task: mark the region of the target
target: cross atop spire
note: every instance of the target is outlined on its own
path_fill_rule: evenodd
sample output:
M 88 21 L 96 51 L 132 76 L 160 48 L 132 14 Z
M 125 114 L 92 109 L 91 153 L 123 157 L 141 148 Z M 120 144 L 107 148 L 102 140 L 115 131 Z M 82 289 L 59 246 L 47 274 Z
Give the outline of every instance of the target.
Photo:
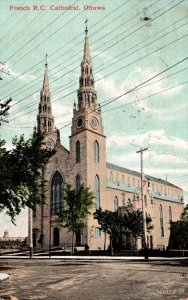
M 45 70 L 43 84 L 43 92 L 49 93 L 49 86 L 48 71 L 48 64 L 47 59 L 48 55 L 46 53 L 45 60 Z
M 46 54 L 45 59 L 45 65 L 48 65 L 47 58 L 48 58 L 48 54 Z
M 88 26 L 87 28 L 88 19 L 86 17 L 85 25 L 86 23 L 86 27 L 85 32 L 88 32 Z
M 86 24 L 85 35 L 85 40 L 84 51 L 84 55 L 82 63 L 87 63 L 91 65 L 92 65 L 90 52 L 89 45 L 88 29 L 87 25 L 88 21 L 88 19 L 86 19 L 85 24 Z

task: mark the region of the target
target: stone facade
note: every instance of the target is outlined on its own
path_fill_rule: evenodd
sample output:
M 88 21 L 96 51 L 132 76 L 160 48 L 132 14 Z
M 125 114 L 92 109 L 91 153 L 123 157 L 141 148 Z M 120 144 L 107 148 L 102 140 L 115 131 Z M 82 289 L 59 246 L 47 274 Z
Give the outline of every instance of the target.
M 59 203 L 63 202 L 63 187 L 66 182 L 75 187 L 77 184 L 84 183 L 93 191 L 96 197 L 96 206 L 105 209 L 113 211 L 122 207 L 126 209 L 142 209 L 141 192 L 141 182 L 140 173 L 135 171 L 120 167 L 106 162 L 106 139 L 103 126 L 100 105 L 98 105 L 93 75 L 93 67 L 89 48 L 88 35 L 88 31 L 86 27 L 85 36 L 85 43 L 83 60 L 81 64 L 81 75 L 79 81 L 79 88 L 77 93 L 78 99 L 78 104 L 74 103 L 71 133 L 70 140 L 70 151 L 61 145 L 59 133 L 54 124 L 54 118 L 52 114 L 51 101 L 51 96 L 49 88 L 48 71 L 48 66 L 46 60 L 43 87 L 40 95 L 39 112 L 37 118 L 37 123 L 36 132 L 43 132 L 46 136 L 46 145 L 51 148 L 55 147 L 56 152 L 50 160 L 48 164 L 42 172 L 42 175 L 47 182 L 46 201 L 43 206 L 37 206 L 33 213 L 33 226 L 34 246 L 40 248 L 48 248 L 49 244 L 66 248 L 71 247 L 71 237 L 67 230 L 58 227 L 55 223 L 56 214 L 61 207 Z M 143 182 L 143 202 L 145 215 L 151 216 L 154 227 L 152 234 L 146 236 L 147 242 L 149 247 L 158 248 L 163 248 L 168 246 L 170 230 L 170 220 L 175 221 L 179 219 L 183 208 L 183 191 L 178 187 L 166 181 L 161 180 L 145 174 Z M 103 249 L 104 245 L 104 234 L 101 232 L 98 224 L 91 214 L 88 219 L 87 226 L 83 233 L 76 236 L 76 242 L 83 245 L 87 243 L 91 249 Z M 138 247 L 141 247 L 138 242 Z

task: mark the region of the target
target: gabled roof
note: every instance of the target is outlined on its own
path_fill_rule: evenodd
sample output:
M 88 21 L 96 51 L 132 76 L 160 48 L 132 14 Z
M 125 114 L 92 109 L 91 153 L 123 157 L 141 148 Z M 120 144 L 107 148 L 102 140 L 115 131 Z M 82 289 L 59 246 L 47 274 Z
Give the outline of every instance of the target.
M 107 162 L 106 165 L 108 169 L 110 169 L 118 171 L 123 173 L 128 174 L 139 177 L 141 176 L 141 173 L 130 169 L 126 168 L 110 163 Z M 178 188 L 182 190 L 181 188 L 167 181 L 163 180 L 159 178 L 154 177 L 146 174 L 143 175 L 153 182 L 155 182 L 169 186 L 174 188 Z

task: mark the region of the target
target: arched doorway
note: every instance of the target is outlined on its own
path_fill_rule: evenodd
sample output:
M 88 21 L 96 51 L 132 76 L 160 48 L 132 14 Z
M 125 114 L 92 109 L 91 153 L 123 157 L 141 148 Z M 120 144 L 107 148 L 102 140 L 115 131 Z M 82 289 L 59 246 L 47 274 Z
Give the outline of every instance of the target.
M 53 243 L 54 247 L 58 247 L 60 244 L 60 235 L 59 228 L 55 227 L 57 228 L 54 228 L 53 233 Z

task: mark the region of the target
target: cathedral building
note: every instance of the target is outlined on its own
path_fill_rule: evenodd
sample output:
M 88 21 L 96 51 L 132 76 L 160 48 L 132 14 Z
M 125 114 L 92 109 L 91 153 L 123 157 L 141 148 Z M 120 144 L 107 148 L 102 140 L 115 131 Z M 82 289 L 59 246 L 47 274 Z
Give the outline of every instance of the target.
M 106 137 L 104 132 L 103 123 L 100 105 L 98 103 L 93 74 L 93 68 L 89 46 L 88 31 L 86 27 L 85 34 L 85 39 L 83 59 L 81 63 L 81 74 L 79 80 L 79 87 L 77 91 L 77 103 L 74 104 L 70 140 L 70 146 L 68 151 L 61 143 L 59 131 L 56 129 L 52 112 L 48 73 L 48 65 L 46 60 L 43 86 L 40 95 L 40 100 L 37 118 L 37 123 L 36 132 L 40 132 L 45 133 L 46 145 L 50 148 L 55 148 L 56 152 L 42 172 L 42 176 L 47 181 L 46 198 L 46 202 L 41 206 L 37 206 L 33 211 L 33 220 L 32 224 L 34 247 L 47 249 L 50 243 L 52 247 L 63 247 L 67 249 L 71 247 L 71 237 L 69 232 L 65 228 L 61 228 L 54 222 L 60 210 L 63 210 L 64 203 L 63 196 L 64 184 L 70 184 L 74 187 L 79 186 L 83 183 L 91 189 L 95 196 L 95 207 L 92 212 L 93 213 L 95 209 L 100 207 L 104 210 L 135 210 L 139 209 L 144 211 L 144 215 L 150 217 L 154 226 L 151 233 L 146 234 L 146 239 L 148 247 L 153 248 L 163 248 L 168 246 L 170 231 L 170 223 L 179 219 L 183 209 L 183 193 L 182 189 L 168 182 L 149 175 L 144 175 L 141 192 L 141 173 L 106 162 Z M 91 250 L 103 249 L 104 245 L 104 235 L 101 231 L 98 223 L 91 214 L 88 219 L 86 226 L 83 232 L 76 233 L 76 244 L 81 245 L 88 244 Z M 128 247 L 128 240 L 125 239 L 123 247 Z M 141 243 L 136 246 L 141 248 Z

